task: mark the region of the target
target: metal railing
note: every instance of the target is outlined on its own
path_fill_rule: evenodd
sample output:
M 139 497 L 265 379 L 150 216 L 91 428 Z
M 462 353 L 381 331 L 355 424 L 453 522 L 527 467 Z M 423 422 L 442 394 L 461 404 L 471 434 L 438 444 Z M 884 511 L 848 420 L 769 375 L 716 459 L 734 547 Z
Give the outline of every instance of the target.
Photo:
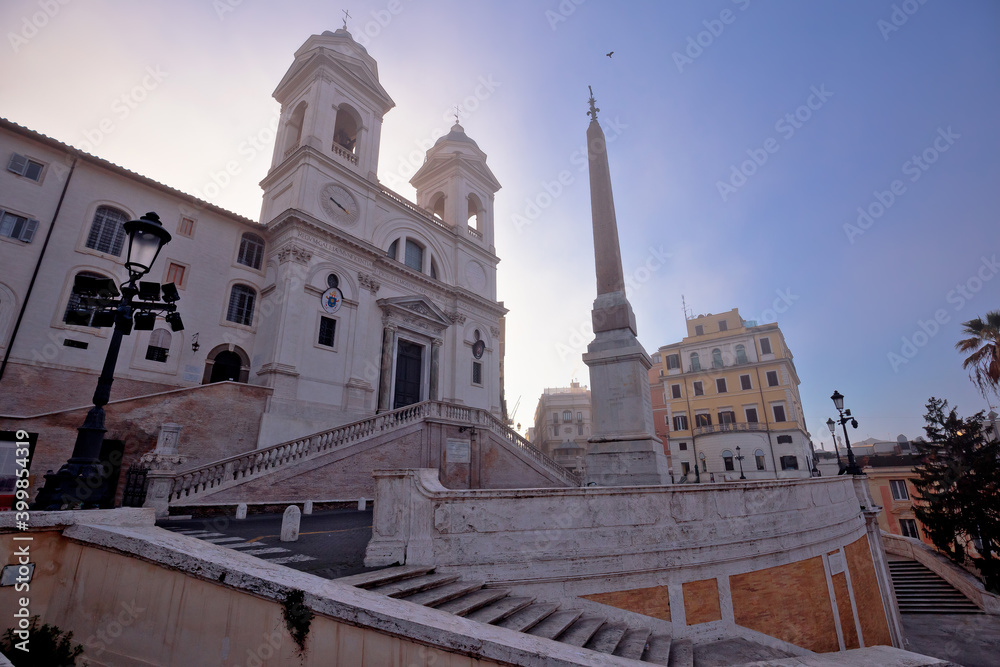
M 580 486 L 580 478 L 537 449 L 512 429 L 486 410 L 433 401 L 425 401 L 343 425 L 312 435 L 222 459 L 198 468 L 177 473 L 173 478 L 168 498 L 172 502 L 235 485 L 287 465 L 305 460 L 335 449 L 396 430 L 404 426 L 421 421 L 429 417 L 438 417 L 483 427 L 500 436 L 568 484 Z
M 694 429 L 693 436 L 713 433 L 759 431 L 768 431 L 767 427 L 761 423 L 752 422 L 750 423 L 728 423 L 713 425 L 701 426 Z

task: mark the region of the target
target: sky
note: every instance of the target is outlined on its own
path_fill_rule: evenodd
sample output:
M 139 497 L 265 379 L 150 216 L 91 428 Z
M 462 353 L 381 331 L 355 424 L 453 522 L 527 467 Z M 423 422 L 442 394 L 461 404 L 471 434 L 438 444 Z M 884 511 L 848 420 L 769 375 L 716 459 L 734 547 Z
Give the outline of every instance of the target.
M 502 186 L 494 205 L 499 297 L 507 308 L 506 374 L 507 405 L 526 430 L 543 388 L 590 382 L 581 356 L 591 339 L 590 312 L 596 292 L 588 183 L 584 160 L 588 85 L 593 87 L 608 144 L 623 263 L 641 342 L 649 353 L 686 335 L 681 295 L 693 315 L 739 310 L 746 320 L 777 321 L 794 356 L 805 417 L 816 446 L 831 448 L 825 420 L 835 415 L 830 395 L 838 389 L 860 423 L 851 440 L 922 436 L 924 405 L 930 396 L 948 399 L 963 415 L 990 408 L 961 367 L 962 322 L 1000 308 L 1000 228 L 995 200 L 1000 178 L 1000 4 L 987 0 L 843 0 L 819 2 L 732 0 L 615 3 L 599 0 L 474 2 L 410 0 L 265 2 L 261 0 L 144 1 L 6 0 L 0 6 L 0 116 L 248 217 L 260 218 L 260 182 L 269 167 L 278 106 L 271 94 L 307 36 L 341 27 L 346 8 L 348 29 L 378 62 L 381 83 L 397 104 L 384 118 L 378 175 L 383 184 L 413 199 L 408 181 L 431 141 L 448 130 L 456 111 Z

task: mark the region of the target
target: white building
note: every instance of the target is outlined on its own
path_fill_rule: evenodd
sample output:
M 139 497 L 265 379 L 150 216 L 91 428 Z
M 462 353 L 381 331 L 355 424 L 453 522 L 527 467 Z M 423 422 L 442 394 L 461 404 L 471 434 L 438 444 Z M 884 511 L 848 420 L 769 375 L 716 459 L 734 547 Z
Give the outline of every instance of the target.
M 0 354 L 4 354 L 0 414 L 33 414 L 80 405 L 92 390 L 105 357 L 110 331 L 67 322 L 66 314 L 79 303 L 72 290 L 75 275 L 83 273 L 120 280 L 125 279 L 122 222 L 155 210 L 172 237 L 147 279 L 177 285 L 185 330 L 174 332 L 159 319 L 153 331 L 137 331 L 123 340 L 112 399 L 230 379 L 274 388 L 261 424 L 259 445 L 281 441 L 375 413 L 434 398 L 502 413 L 499 339 L 503 305 L 497 301 L 492 199 L 500 186 L 486 164 L 486 156 L 458 123 L 433 146 L 412 182 L 417 191 L 416 205 L 380 185 L 376 176 L 382 118 L 395 105 L 379 82 L 376 62 L 344 29 L 308 38 L 274 92 L 282 110 L 271 167 L 265 179 L 260 223 L 246 219 L 15 124 L 0 120 L 0 157 L 8 167 L 0 175 Z

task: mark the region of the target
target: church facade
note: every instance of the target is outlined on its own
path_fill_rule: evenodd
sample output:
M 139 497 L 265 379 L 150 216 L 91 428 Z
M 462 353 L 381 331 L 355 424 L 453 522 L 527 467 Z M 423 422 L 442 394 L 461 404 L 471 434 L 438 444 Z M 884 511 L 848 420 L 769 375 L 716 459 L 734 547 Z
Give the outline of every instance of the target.
M 27 416 L 86 404 L 104 360 L 111 329 L 91 326 L 85 306 L 73 292 L 74 278 L 80 274 L 122 281 L 126 276 L 123 222 L 155 210 L 172 236 L 146 279 L 178 286 L 184 330 L 175 332 L 160 318 L 151 331 L 135 331 L 123 341 L 111 400 L 230 380 L 271 388 L 257 445 L 266 445 L 421 401 L 440 400 L 502 413 L 500 339 L 504 307 L 497 299 L 492 202 L 500 185 L 486 164 L 486 156 L 458 123 L 427 152 L 426 161 L 411 181 L 417 191 L 416 204 L 382 186 L 376 176 L 382 119 L 394 104 L 379 82 L 376 62 L 344 29 L 308 38 L 274 93 L 282 108 L 271 167 L 264 181 L 260 222 L 246 219 L 8 121 L 0 121 L 0 149 L 6 168 L 0 175 L 0 348 L 3 356 L 1 414 Z

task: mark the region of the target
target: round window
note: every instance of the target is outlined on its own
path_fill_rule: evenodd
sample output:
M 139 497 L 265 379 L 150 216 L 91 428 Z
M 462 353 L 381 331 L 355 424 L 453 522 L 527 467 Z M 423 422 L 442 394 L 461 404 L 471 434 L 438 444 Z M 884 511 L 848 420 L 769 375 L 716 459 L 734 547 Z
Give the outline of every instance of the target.
M 330 273 L 327 278 L 327 284 L 329 288 L 339 288 L 339 279 L 336 274 Z

